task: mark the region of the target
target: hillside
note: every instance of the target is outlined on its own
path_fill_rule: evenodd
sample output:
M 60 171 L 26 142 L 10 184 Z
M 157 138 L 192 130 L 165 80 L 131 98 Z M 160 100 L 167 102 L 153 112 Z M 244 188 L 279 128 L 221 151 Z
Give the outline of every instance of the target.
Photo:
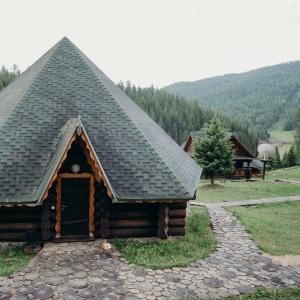
M 118 86 L 132 99 L 155 121 L 179 144 L 182 144 L 186 139 L 190 131 L 193 131 L 201 129 L 204 123 L 209 121 L 215 114 L 215 112 L 209 109 L 201 107 L 196 101 L 188 101 L 183 97 L 172 95 L 164 90 L 156 89 L 152 87 L 148 88 L 144 88 L 136 87 L 127 81 L 125 86 L 122 82 Z M 250 127 L 243 125 L 239 122 L 235 122 L 228 118 L 221 115 L 222 121 L 225 127 L 229 130 L 236 133 L 244 144 L 254 153 L 256 152 L 257 142 L 257 132 Z
M 266 137 L 267 130 L 271 128 L 276 124 L 287 130 L 293 129 L 294 125 L 294 117 L 295 107 L 300 106 L 300 61 L 296 61 L 262 68 L 239 74 L 229 74 L 191 82 L 180 82 L 164 87 L 167 91 L 184 97 L 196 99 L 204 106 L 215 109 L 229 116 L 237 118 L 241 121 L 261 129 L 260 134 L 261 137 Z

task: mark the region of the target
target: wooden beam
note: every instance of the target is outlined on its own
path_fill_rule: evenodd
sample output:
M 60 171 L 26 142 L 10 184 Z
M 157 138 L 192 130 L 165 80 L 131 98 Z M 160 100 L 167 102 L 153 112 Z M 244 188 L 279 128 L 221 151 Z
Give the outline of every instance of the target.
M 86 178 L 84 179 L 89 179 L 93 176 L 92 175 L 91 173 L 63 173 L 59 174 L 60 179 L 61 178 L 68 179 L 81 179 L 79 178 L 83 179 Z
M 56 222 L 55 229 L 56 233 L 55 238 L 60 238 L 61 236 L 61 211 L 62 207 L 61 198 L 61 178 L 59 175 L 57 179 L 56 194 Z
M 157 228 L 158 226 L 157 232 L 157 236 L 162 239 L 166 239 L 168 238 L 168 234 L 169 226 L 168 228 L 169 218 L 169 206 L 164 204 L 160 204 L 158 210 L 158 215 Z
M 0 223 L 0 231 L 23 231 L 35 229 L 40 229 L 41 227 L 41 223 L 39 222 L 35 223 Z
M 95 179 L 93 175 L 90 176 L 90 180 L 89 203 L 89 235 L 90 237 L 94 237 L 94 218 L 95 206 L 94 208 L 95 200 L 94 196 L 95 194 L 95 187 L 94 182 L 95 184 Z
M 110 228 L 120 228 L 118 229 L 125 228 L 134 228 L 151 227 L 155 227 L 156 223 L 155 219 L 146 219 L 138 220 L 126 219 L 122 219 L 120 220 L 110 220 L 109 224 Z

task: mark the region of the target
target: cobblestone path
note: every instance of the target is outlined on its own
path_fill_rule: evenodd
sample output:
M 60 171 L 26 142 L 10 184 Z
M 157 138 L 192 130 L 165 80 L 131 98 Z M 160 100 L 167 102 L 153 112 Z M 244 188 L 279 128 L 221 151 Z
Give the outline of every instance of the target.
M 238 221 L 221 207 L 208 207 L 215 233 L 218 239 L 218 249 L 208 259 L 196 261 L 188 267 L 154 271 L 129 264 L 116 253 L 106 253 L 100 250 L 100 241 L 85 243 L 55 244 L 50 243 L 45 245 L 44 249 L 24 268 L 9 278 L 0 277 L 0 299 L 90 299 L 117 299 L 121 300 L 140 299 L 158 299 L 211 298 L 219 298 L 224 296 L 248 293 L 258 287 L 273 288 L 300 287 L 300 268 L 294 267 L 284 267 L 261 255 L 258 248 Z

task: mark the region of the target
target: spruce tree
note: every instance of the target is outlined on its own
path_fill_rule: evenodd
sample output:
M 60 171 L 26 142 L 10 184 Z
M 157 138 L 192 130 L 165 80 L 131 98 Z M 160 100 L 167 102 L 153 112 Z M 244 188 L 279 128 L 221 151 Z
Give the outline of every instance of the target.
M 280 154 L 277 147 L 276 146 L 276 151 L 274 157 L 271 158 L 271 166 L 273 169 L 277 169 L 282 167 L 282 163 L 281 161 Z
M 196 161 L 203 169 L 203 174 L 211 180 L 211 184 L 214 184 L 214 179 L 216 175 L 227 175 L 232 173 L 234 164 L 233 159 L 233 155 L 232 146 L 230 142 L 226 136 L 226 132 L 222 125 L 220 120 L 218 117 L 214 117 L 209 123 L 204 126 L 203 133 L 194 145 L 193 156 Z
M 285 152 L 282 159 L 282 164 L 283 168 L 285 168 L 289 166 L 288 159 L 288 153 L 286 150 Z
M 289 167 L 291 167 L 296 165 L 297 161 L 296 155 L 294 150 L 294 146 L 292 146 L 289 151 L 287 155 L 288 168 Z

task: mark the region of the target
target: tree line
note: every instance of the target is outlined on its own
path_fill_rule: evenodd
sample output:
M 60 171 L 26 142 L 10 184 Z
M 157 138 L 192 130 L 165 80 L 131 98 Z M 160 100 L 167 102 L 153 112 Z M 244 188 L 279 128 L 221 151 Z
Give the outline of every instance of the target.
M 201 107 L 197 101 L 188 101 L 183 97 L 172 94 L 163 89 L 157 89 L 152 86 L 152 87 L 145 88 L 137 87 L 129 81 L 125 82 L 127 83 L 121 82 L 117 85 L 133 100 L 156 122 L 180 145 L 186 140 L 190 132 L 200 130 L 204 124 L 209 122 L 217 113 L 210 109 Z M 223 115 L 218 114 L 224 127 L 229 131 L 234 132 L 245 146 L 255 155 L 258 141 L 257 136 L 257 131 L 249 126 L 233 120 Z
M 11 82 L 20 75 L 20 71 L 18 67 L 16 65 L 12 65 L 14 66 L 10 69 L 12 70 L 7 69 L 4 65 L 0 70 L 0 91 L 4 88 L 9 85 L 10 81 Z

